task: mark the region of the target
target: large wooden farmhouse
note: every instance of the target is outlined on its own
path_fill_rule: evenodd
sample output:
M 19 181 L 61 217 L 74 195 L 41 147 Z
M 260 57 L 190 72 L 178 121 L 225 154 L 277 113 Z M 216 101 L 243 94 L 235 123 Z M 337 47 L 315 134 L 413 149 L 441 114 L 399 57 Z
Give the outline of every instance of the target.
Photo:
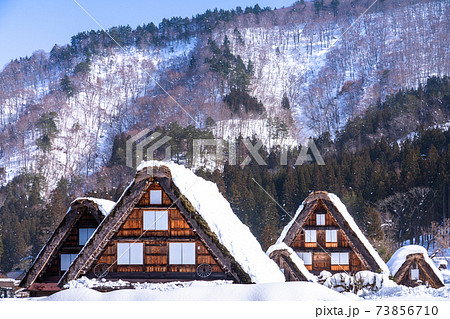
M 336 195 L 322 191 L 318 191 L 309 195 L 298 209 L 294 217 L 284 229 L 276 245 L 284 243 L 295 251 L 309 271 L 316 275 L 324 270 L 334 273 L 342 272 L 353 273 L 363 270 L 369 270 L 374 272 L 381 271 L 388 274 L 389 270 L 381 258 L 362 233 L 342 203 Z M 286 280 L 298 280 L 291 275 L 296 272 L 289 265 L 280 250 L 270 247 L 271 257 L 275 260 L 286 275 Z
M 264 254 L 259 244 L 246 226 L 242 224 L 232 211 L 230 205 L 219 192 L 215 184 L 204 180 L 180 165 L 156 162 L 141 165 L 135 178 L 120 198 L 115 207 L 98 228 L 97 231 L 61 279 L 58 285 L 62 287 L 68 282 L 83 275 L 89 277 L 103 277 L 108 280 L 122 279 L 130 282 L 186 280 L 202 280 L 225 279 L 240 283 L 284 281 L 282 274 L 274 262 Z
M 48 295 L 59 290 L 57 283 L 66 270 L 88 240 L 100 223 L 109 212 L 115 203 L 107 200 L 92 198 L 79 198 L 72 202 L 70 208 L 57 228 L 39 254 L 21 282 L 20 287 L 27 288 L 30 292 L 30 296 L 39 296 Z
M 392 275 L 397 283 L 407 286 L 412 287 L 423 285 L 429 286 L 435 288 L 440 288 L 444 286 L 442 274 L 429 257 L 427 251 L 424 247 L 416 245 L 409 245 L 399 248 L 393 255 L 387 264 Z

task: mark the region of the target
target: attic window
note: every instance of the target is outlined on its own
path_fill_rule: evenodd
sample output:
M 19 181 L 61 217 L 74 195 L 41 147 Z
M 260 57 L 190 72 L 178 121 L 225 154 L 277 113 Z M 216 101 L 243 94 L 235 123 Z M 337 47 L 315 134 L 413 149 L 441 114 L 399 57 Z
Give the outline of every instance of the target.
M 410 277 L 411 281 L 414 281 L 419 280 L 419 269 L 410 269 Z
M 162 203 L 162 191 L 160 190 L 150 190 L 150 204 L 153 205 L 161 205 Z
M 316 225 L 325 225 L 325 214 L 316 214 Z
M 117 243 L 117 265 L 143 265 L 143 243 Z
M 77 254 L 61 254 L 60 258 L 61 264 L 62 265 L 60 267 L 61 271 L 65 271 L 69 269 L 70 266 L 74 260 L 77 256 Z
M 79 244 L 80 246 L 84 246 L 95 231 L 95 228 L 79 228 Z
M 195 265 L 196 261 L 195 250 L 195 243 L 169 243 L 169 264 L 176 265 Z
M 166 211 L 144 211 L 143 214 L 143 229 L 146 230 L 168 230 L 168 212 Z

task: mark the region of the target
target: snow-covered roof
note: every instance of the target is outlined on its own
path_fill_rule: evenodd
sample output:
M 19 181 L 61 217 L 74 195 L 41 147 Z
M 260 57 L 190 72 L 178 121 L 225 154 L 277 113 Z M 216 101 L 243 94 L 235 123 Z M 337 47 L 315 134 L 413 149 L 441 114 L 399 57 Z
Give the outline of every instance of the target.
M 66 233 L 71 230 L 72 225 L 67 224 L 65 221 L 70 217 L 69 213 L 74 211 L 72 206 L 76 203 L 80 203 L 84 201 L 90 201 L 96 204 L 100 213 L 103 217 L 107 216 L 114 206 L 115 202 L 108 200 L 89 197 L 79 197 L 72 201 L 64 218 L 48 240 L 46 244 L 42 247 L 32 265 L 26 274 L 21 284 L 22 287 L 28 287 L 32 284 L 43 268 L 53 252 L 57 248 L 59 243 L 63 240 Z
M 339 198 L 338 196 L 332 193 L 320 192 L 323 196 L 327 196 L 347 223 L 351 229 L 373 258 L 380 268 L 383 273 L 389 274 L 389 270 L 385 263 L 381 258 L 373 247 L 369 242 L 357 225 L 353 218 L 347 210 L 346 207 Z M 296 212 L 294 217 L 284 228 L 281 234 L 276 243 L 278 244 L 282 243 L 285 239 L 287 234 L 296 221 L 303 210 L 306 204 L 307 198 L 299 207 Z
M 113 201 L 98 198 L 90 197 L 77 197 L 71 204 L 71 205 L 77 201 L 86 200 L 94 202 L 98 207 L 103 216 L 106 217 L 110 212 L 112 210 L 116 203 Z
M 328 193 L 328 197 L 330 198 L 334 205 L 344 218 L 347 222 L 352 230 L 357 236 L 358 238 L 373 257 L 383 273 L 389 274 L 389 270 L 385 262 L 381 258 L 377 252 L 370 243 L 359 228 L 353 218 L 349 213 L 346 208 L 346 207 L 339 198 L 338 196 L 332 193 Z
M 434 264 L 430 257 L 429 259 L 427 250 L 423 246 L 415 245 L 407 245 L 409 246 L 404 246 L 400 248 L 394 253 L 390 259 L 387 264 L 392 275 L 394 276 L 398 271 L 406 260 L 408 255 L 420 253 L 423 254 L 425 260 L 429 265 L 438 278 L 443 282 L 443 275 Z
M 307 268 L 305 266 L 303 261 L 293 250 L 293 249 L 288 246 L 284 243 L 280 243 L 270 246 L 266 253 L 268 257 L 269 255 L 275 251 L 280 250 L 286 250 L 289 254 L 290 259 L 301 272 L 305 277 L 308 281 L 315 282 L 316 280 L 315 276 L 309 272 Z
M 207 181 L 196 175 L 190 170 L 178 164 L 164 162 L 150 161 L 144 162 L 136 169 L 139 171 L 148 167 L 159 167 L 164 166 L 169 168 L 174 183 L 180 191 L 189 201 L 205 221 L 217 237 L 220 242 L 230 253 L 248 275 L 254 283 L 276 282 L 284 282 L 285 280 L 277 265 L 264 253 L 259 243 L 250 231 L 248 227 L 243 224 L 233 212 L 229 203 L 220 193 L 215 183 Z
M 296 212 L 294 216 L 291 220 L 284 228 L 281 234 L 276 243 L 277 244 L 282 244 L 288 232 L 292 226 L 293 226 L 297 219 L 299 215 L 302 211 L 304 207 L 305 202 L 303 202 L 299 207 Z

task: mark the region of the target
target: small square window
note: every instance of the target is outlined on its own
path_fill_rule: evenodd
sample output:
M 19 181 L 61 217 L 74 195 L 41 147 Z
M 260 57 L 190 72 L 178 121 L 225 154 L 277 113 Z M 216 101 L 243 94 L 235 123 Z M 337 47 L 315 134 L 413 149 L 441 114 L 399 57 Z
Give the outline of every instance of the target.
M 117 265 L 143 265 L 143 243 L 117 243 Z
M 349 254 L 347 253 L 331 253 L 331 265 L 349 265 Z
M 79 244 L 80 246 L 84 246 L 90 238 L 95 231 L 97 229 L 93 228 L 79 228 Z
M 337 230 L 326 230 L 326 242 L 331 243 L 337 243 Z
M 61 254 L 60 257 L 61 264 L 60 267 L 61 271 L 65 271 L 69 269 L 70 266 L 77 256 L 77 254 Z
M 325 214 L 316 214 L 316 225 L 325 225 Z
M 316 230 L 305 230 L 305 242 L 314 243 L 316 242 Z
M 302 252 L 298 253 L 297 254 L 304 263 L 306 265 L 312 265 L 312 253 L 305 252 L 307 253 L 300 253 Z
M 180 264 L 191 265 L 196 265 L 195 243 L 169 243 L 169 264 L 180 265 Z
M 162 191 L 160 190 L 150 190 L 150 204 L 153 205 L 161 205 L 162 203 Z
M 146 230 L 168 230 L 168 212 L 166 211 L 144 211 L 143 214 L 143 229 Z

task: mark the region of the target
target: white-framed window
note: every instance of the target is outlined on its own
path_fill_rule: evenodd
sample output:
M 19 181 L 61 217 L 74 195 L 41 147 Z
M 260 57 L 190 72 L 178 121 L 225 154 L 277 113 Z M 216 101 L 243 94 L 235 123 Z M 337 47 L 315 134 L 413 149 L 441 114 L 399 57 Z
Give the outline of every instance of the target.
M 331 253 L 331 265 L 349 265 L 349 253 Z
M 298 252 L 297 255 L 298 255 L 300 259 L 302 259 L 305 265 L 312 265 L 312 253 L 310 252 Z
M 117 243 L 117 265 L 143 265 L 143 243 Z
M 316 225 L 325 225 L 325 214 L 316 214 Z
M 184 264 L 185 265 L 193 265 L 196 263 L 195 248 L 195 243 L 169 243 L 169 264 L 178 265 Z
M 95 231 L 97 229 L 93 228 L 79 228 L 79 245 L 84 246 Z
M 60 256 L 61 266 L 60 264 L 60 269 L 61 271 L 65 271 L 69 269 L 70 266 L 74 260 L 77 256 L 77 254 L 61 254 Z
M 162 191 L 160 190 L 150 190 L 150 204 L 155 205 L 161 205 L 162 203 Z
M 326 230 L 326 242 L 331 243 L 337 243 L 337 230 Z
M 411 278 L 409 279 L 414 280 L 419 280 L 419 269 L 410 269 L 410 276 Z
M 144 211 L 143 214 L 143 229 L 146 230 L 168 230 L 168 211 Z
M 305 242 L 310 243 L 316 242 L 316 230 L 305 230 Z

